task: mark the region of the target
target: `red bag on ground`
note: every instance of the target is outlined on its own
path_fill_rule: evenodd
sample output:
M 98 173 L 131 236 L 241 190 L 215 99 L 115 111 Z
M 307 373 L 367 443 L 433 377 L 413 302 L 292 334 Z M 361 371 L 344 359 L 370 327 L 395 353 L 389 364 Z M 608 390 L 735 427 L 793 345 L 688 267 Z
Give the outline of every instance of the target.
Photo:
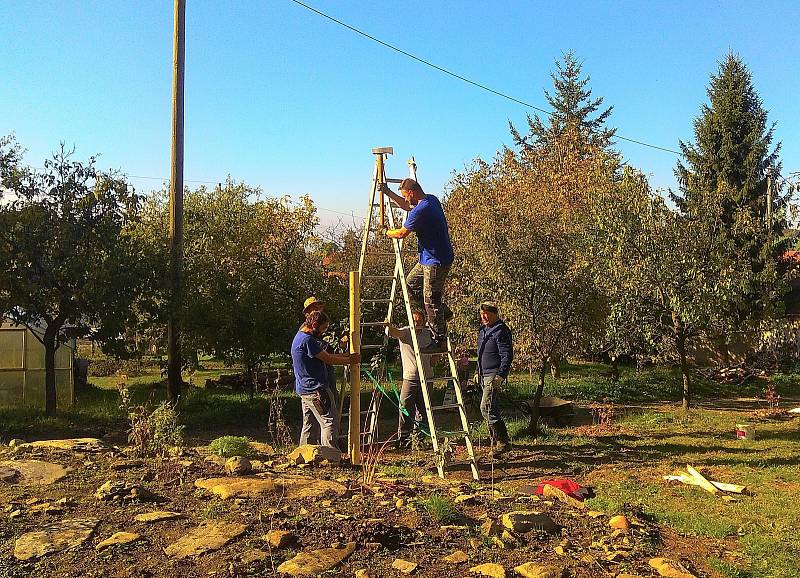
M 554 480 L 546 480 L 540 483 L 536 488 L 534 492 L 537 495 L 541 495 L 546 484 L 558 488 L 566 494 L 582 502 L 585 498 L 592 497 L 593 493 L 590 488 L 584 487 L 569 479 L 556 479 Z

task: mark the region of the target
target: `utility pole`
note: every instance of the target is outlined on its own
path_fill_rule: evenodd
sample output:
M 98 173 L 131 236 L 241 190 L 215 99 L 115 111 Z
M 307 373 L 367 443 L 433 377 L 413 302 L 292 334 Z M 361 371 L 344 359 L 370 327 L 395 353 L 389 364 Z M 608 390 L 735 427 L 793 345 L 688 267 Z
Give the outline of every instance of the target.
M 180 309 L 182 301 L 183 237 L 183 174 L 184 152 L 184 84 L 185 42 L 185 0 L 174 0 L 173 71 L 171 156 L 170 199 L 170 228 L 169 232 L 170 250 L 170 269 L 171 303 L 168 325 L 168 398 L 174 403 L 179 400 L 182 388 L 180 338 Z

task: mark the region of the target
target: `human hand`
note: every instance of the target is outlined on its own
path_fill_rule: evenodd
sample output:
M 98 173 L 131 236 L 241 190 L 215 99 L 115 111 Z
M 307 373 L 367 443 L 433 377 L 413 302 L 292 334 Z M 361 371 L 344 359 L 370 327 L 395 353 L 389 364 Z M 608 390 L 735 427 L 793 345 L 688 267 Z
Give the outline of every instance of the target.
M 349 354 L 349 364 L 352 365 L 357 365 L 361 363 L 361 354 L 357 352 L 354 352 Z

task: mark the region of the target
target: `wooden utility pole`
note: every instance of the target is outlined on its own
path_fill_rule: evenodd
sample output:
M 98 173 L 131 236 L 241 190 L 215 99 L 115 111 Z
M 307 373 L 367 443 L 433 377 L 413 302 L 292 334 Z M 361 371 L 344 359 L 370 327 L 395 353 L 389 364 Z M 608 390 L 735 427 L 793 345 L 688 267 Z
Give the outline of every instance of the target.
M 173 72 L 172 121 L 171 150 L 170 206 L 170 267 L 171 305 L 168 323 L 168 397 L 173 402 L 177 402 L 181 394 L 182 382 L 181 370 L 182 364 L 180 346 L 180 325 L 179 321 L 182 298 L 183 234 L 183 175 L 184 153 L 184 75 L 185 53 L 185 0 L 174 0 Z
M 361 439 L 360 423 L 361 415 L 360 404 L 361 382 L 360 377 L 361 369 L 360 363 L 350 365 L 350 397 L 348 445 L 351 464 L 360 466 L 362 462 L 360 443 Z M 360 334 L 360 279 L 358 271 L 351 271 L 349 276 L 350 288 L 350 353 L 359 353 L 361 345 Z

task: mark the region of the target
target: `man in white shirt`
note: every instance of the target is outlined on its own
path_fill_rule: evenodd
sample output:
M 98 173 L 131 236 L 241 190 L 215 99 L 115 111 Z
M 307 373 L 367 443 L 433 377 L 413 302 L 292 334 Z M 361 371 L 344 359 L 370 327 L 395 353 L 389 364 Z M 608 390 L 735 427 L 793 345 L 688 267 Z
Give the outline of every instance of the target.
M 390 324 L 387 328 L 387 334 L 399 341 L 403 373 L 403 380 L 400 397 L 400 410 L 398 432 L 398 448 L 407 450 L 411 445 L 411 434 L 418 414 L 423 420 L 426 414 L 419 372 L 414 351 L 410 327 L 398 328 Z M 433 341 L 430 331 L 426 330 L 426 323 L 425 314 L 416 309 L 412 314 L 414 322 L 417 340 L 421 350 Z M 423 370 L 426 379 L 432 376 L 430 355 L 421 354 Z

